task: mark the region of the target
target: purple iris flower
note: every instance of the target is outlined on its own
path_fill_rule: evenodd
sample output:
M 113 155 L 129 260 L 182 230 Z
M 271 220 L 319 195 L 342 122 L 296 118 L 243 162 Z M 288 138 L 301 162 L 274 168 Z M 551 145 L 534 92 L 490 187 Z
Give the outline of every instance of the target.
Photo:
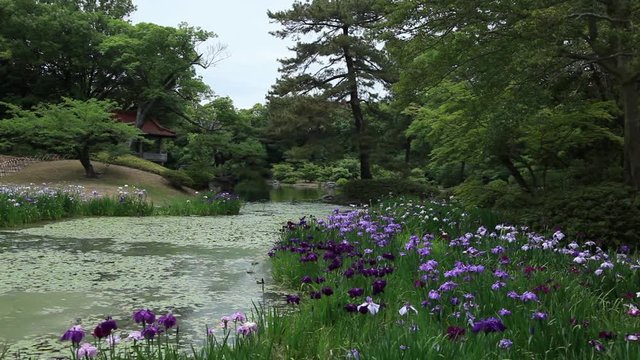
M 321 290 L 324 295 L 329 296 L 333 294 L 334 293 L 332 288 L 330 287 L 323 287 L 322 290 Z
M 491 318 L 484 319 L 474 322 L 472 328 L 472 332 L 477 333 L 482 331 L 486 333 L 495 332 L 501 332 L 507 329 L 506 327 L 500 319 L 493 317 L 489 317 Z
M 245 322 L 247 319 L 244 313 L 240 312 L 234 312 L 236 313 L 232 314 L 231 319 L 235 322 Z
M 94 330 L 92 334 L 95 338 L 101 339 L 106 337 L 110 335 L 112 331 L 117 329 L 117 325 L 115 321 L 110 317 L 109 316 L 106 320 L 98 324 Z
M 537 311 L 532 314 L 532 319 L 537 320 L 545 320 L 549 317 L 548 316 L 547 314 L 543 312 Z
M 443 292 L 450 291 L 458 287 L 458 286 L 459 285 L 452 281 L 448 281 L 444 283 L 439 287 L 439 291 Z
M 373 295 L 376 295 L 380 293 L 384 292 L 384 288 L 386 287 L 386 281 L 382 279 L 378 279 L 373 282 Z
M 141 335 L 146 339 L 149 340 L 155 338 L 155 336 L 159 334 L 162 331 L 155 325 L 150 325 L 141 331 Z
M 508 349 L 512 347 L 513 343 L 513 341 L 505 338 L 506 339 L 501 339 L 498 344 L 499 347 L 503 349 Z
M 352 303 L 349 303 L 345 305 L 344 308 L 347 312 L 357 312 L 358 310 L 356 305 Z
M 310 283 L 312 282 L 312 278 L 308 276 L 305 276 L 301 279 L 301 283 Z
M 440 295 L 438 291 L 434 290 L 430 290 L 428 294 L 429 299 L 436 300 L 440 299 L 441 296 Z
M 603 344 L 596 340 L 589 340 L 588 343 L 593 347 L 595 351 L 600 352 L 601 352 L 605 350 L 605 348 Z
M 510 310 L 503 308 L 499 310 L 498 311 L 498 315 L 503 316 L 507 316 L 512 314 L 512 312 Z
M 349 268 L 343 272 L 343 275 L 347 278 L 352 278 L 355 274 L 355 270 L 354 272 L 353 268 Z
M 310 298 L 313 299 L 320 299 L 322 295 L 320 292 L 314 291 L 310 293 Z
M 287 304 L 299 304 L 301 299 L 300 298 L 298 295 L 292 294 L 294 295 L 286 295 L 286 300 Z
M 156 319 L 155 315 L 151 310 L 147 309 L 141 309 L 133 313 L 133 319 L 136 323 L 141 324 L 152 324 L 155 320 Z
M 70 341 L 74 344 L 78 345 L 85 335 L 85 333 L 83 329 L 80 325 L 75 325 L 65 332 L 61 338 L 61 341 Z
M 536 294 L 532 292 L 527 291 L 520 295 L 520 300 L 524 302 L 537 301 L 538 301 L 537 295 Z
M 163 325 L 167 330 L 171 328 L 176 325 L 177 321 L 177 320 L 173 314 L 169 313 L 168 314 L 160 316 L 158 320 L 158 324 Z
M 348 295 L 353 298 L 356 297 L 362 296 L 364 293 L 364 289 L 362 288 L 353 288 L 349 290 L 348 291 Z

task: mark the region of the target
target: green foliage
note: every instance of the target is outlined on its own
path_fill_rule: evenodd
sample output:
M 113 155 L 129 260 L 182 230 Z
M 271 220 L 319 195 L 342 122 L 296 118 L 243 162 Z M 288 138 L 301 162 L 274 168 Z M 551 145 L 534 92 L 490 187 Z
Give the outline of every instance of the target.
M 110 164 L 119 165 L 152 173 L 163 176 L 162 175 L 169 170 L 171 170 L 159 164 L 139 157 L 131 154 L 127 154 L 115 156 L 115 157 L 105 152 L 100 152 L 95 155 L 94 159 L 101 162 Z
M 100 101 L 93 99 L 86 101 L 65 99 L 61 104 L 43 104 L 36 107 L 32 110 L 23 110 L 13 105 L 4 104 L 9 107 L 12 118 L 0 122 L 0 134 L 4 140 L 0 145 L 6 149 L 10 149 L 14 144 L 27 145 L 33 149 L 39 149 L 48 152 L 72 156 L 81 160 L 88 177 L 95 177 L 93 169 L 90 163 L 90 156 L 106 148 L 123 144 L 127 141 L 141 137 L 141 133 L 138 129 L 127 124 L 116 121 L 111 112 L 114 106 L 111 102 Z
M 345 178 L 340 178 L 336 180 L 336 185 L 340 187 L 344 187 L 348 182 L 349 184 L 349 180 Z
M 310 181 L 314 181 L 320 178 L 322 168 L 316 164 L 310 163 L 307 162 L 302 165 L 299 170 L 303 180 Z
M 238 214 L 242 203 L 234 196 L 227 194 L 221 194 L 205 193 L 191 199 L 183 200 L 176 200 L 162 207 L 157 207 L 146 199 L 146 194 L 144 190 L 125 187 L 115 196 L 105 196 L 95 193 L 86 195 L 80 187 L 71 186 L 61 189 L 29 187 L 8 187 L 2 186 L 0 190 L 0 228 L 16 227 L 39 222 L 86 216 L 153 216 L 162 215 L 183 216 L 196 215 L 205 216 Z
M 281 97 L 313 95 L 326 100 L 339 102 L 346 101 L 353 117 L 353 135 L 360 159 L 361 178 L 371 178 L 369 156 L 373 143 L 368 139 L 367 128 L 361 101 L 377 98 L 375 85 L 385 86 L 393 80 L 394 76 L 390 60 L 385 49 L 375 40 L 376 28 L 382 24 L 384 9 L 378 0 L 352 1 L 311 0 L 303 3 L 297 1 L 289 10 L 268 13 L 269 18 L 279 23 L 283 28 L 271 33 L 282 39 L 291 38 L 297 41 L 292 50 L 296 51 L 294 57 L 280 60 L 282 76 L 273 87 L 272 95 Z
M 191 164 L 187 167 L 184 170 L 186 174 L 191 180 L 191 184 L 194 189 L 200 190 L 205 189 L 209 189 L 209 185 L 214 178 L 214 168 L 209 164 L 205 164 L 197 162 Z
M 272 175 L 273 179 L 280 181 L 282 181 L 287 178 L 291 177 L 292 173 L 296 170 L 294 168 L 291 164 L 285 163 L 281 163 L 277 164 L 273 164 L 272 169 Z
M 342 186 L 342 195 L 346 201 L 365 203 L 391 196 L 411 195 L 424 198 L 436 194 L 436 189 L 423 183 L 414 182 L 408 179 L 390 178 L 383 179 L 361 180 L 352 180 Z
M 185 186 L 188 187 L 193 187 L 194 182 L 185 170 L 165 170 L 162 175 L 174 188 L 180 189 Z
M 344 159 L 339 161 L 330 163 L 325 165 L 321 165 L 305 161 L 300 161 L 292 163 L 284 163 L 274 164 L 272 168 L 272 175 L 273 179 L 289 183 L 294 183 L 300 181 L 335 181 L 341 178 L 350 179 L 357 177 L 358 171 L 357 160 Z
M 633 189 L 617 183 L 603 182 L 592 185 L 585 185 L 560 189 L 554 189 L 543 193 L 533 199 L 521 196 L 514 198 L 505 197 L 497 202 L 496 208 L 508 212 L 520 221 L 525 222 L 536 229 L 550 229 L 559 228 L 576 238 L 584 241 L 591 240 L 607 247 L 612 247 L 622 244 L 631 244 L 636 245 L 640 243 L 640 205 L 633 194 Z
M 453 192 L 459 200 L 471 207 L 476 206 L 482 208 L 492 208 L 500 198 L 504 196 L 508 188 L 508 184 L 502 180 L 494 180 L 487 184 L 483 184 L 482 180 L 476 177 L 470 177 L 465 180 L 465 182 L 456 187 Z

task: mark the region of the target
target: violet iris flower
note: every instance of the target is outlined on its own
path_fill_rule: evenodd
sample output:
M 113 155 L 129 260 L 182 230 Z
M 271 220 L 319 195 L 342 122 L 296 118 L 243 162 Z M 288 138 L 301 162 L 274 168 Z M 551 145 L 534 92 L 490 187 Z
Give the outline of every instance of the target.
M 353 298 L 361 296 L 364 294 L 364 289 L 362 288 L 353 288 L 349 290 L 348 291 L 348 295 Z
M 301 299 L 300 300 L 300 296 L 294 294 L 292 295 L 286 295 L 286 300 L 287 304 L 299 304 Z
M 238 333 L 243 335 L 244 336 L 248 336 L 258 331 L 258 325 L 254 322 L 246 322 L 239 327 L 238 327 L 237 331 Z
M 499 347 L 503 349 L 508 349 L 512 347 L 513 343 L 513 341 L 505 338 L 506 339 L 501 339 L 498 344 Z
M 61 338 L 61 341 L 70 341 L 74 344 L 79 344 L 85 336 L 85 333 L 83 329 L 80 325 L 75 325 L 65 332 Z
M 147 309 L 141 309 L 133 313 L 133 319 L 136 323 L 141 324 L 152 324 L 155 320 L 156 319 L 155 315 L 151 310 Z
M 495 332 L 501 332 L 506 330 L 506 326 L 502 322 L 500 319 L 493 317 L 488 317 L 490 318 L 480 320 L 473 323 L 472 332 L 477 333 L 481 331 L 486 333 Z
M 96 357 L 98 353 L 98 348 L 93 345 L 89 343 L 83 343 L 76 351 L 76 358 L 79 359 L 88 358 L 92 358 Z
M 146 339 L 150 340 L 152 339 L 162 331 L 155 325 L 150 325 L 141 331 L 141 335 Z
M 166 328 L 164 329 L 169 329 L 176 325 L 177 321 L 177 320 L 173 314 L 169 313 L 168 314 L 160 316 L 158 320 L 158 324 L 162 325 Z
M 386 281 L 382 279 L 378 279 L 373 282 L 373 294 L 376 295 L 380 293 L 384 292 L 384 288 L 386 287 Z

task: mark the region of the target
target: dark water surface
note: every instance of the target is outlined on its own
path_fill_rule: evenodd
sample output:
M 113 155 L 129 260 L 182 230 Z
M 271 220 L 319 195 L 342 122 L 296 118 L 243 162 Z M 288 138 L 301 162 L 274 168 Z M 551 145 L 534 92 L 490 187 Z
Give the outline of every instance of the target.
M 0 344 L 9 345 L 9 358 L 19 351 L 25 357 L 47 358 L 69 354 L 58 340 L 62 333 L 73 324 L 80 323 L 89 333 L 101 318 L 111 315 L 118 321 L 120 328 L 117 332 L 123 337 L 137 328 L 130 319 L 132 311 L 145 306 L 160 313 L 171 310 L 179 319 L 181 335 L 197 344 L 205 338 L 205 327 L 216 327 L 220 317 L 238 311 L 250 312 L 253 304 L 280 297 L 277 287 L 270 281 L 267 251 L 276 239 L 281 225 L 288 220 L 295 220 L 304 215 L 325 216 L 336 206 L 318 203 L 301 203 L 272 202 L 246 204 L 238 216 L 207 217 L 89 218 L 65 221 L 14 231 L 0 231 Z M 256 282 L 264 278 L 266 282 L 265 294 Z

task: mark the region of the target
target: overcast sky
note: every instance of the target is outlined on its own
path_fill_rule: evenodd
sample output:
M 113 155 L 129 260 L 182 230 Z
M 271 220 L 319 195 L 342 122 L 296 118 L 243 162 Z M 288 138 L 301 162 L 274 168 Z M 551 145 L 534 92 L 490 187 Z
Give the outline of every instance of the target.
M 266 14 L 267 10 L 284 10 L 291 7 L 293 0 L 133 0 L 138 10 L 130 17 L 133 22 L 149 22 L 169 26 L 177 26 L 181 21 L 214 32 L 218 35 L 217 41 L 226 45 L 229 57 L 215 66 L 200 72 L 204 80 L 215 92 L 219 96 L 230 96 L 237 108 L 248 108 L 257 103 L 264 103 L 267 92 L 278 76 L 279 64 L 276 59 L 291 56 L 286 47 L 291 43 L 271 36 L 268 32 L 279 27 L 275 24 L 270 24 Z

